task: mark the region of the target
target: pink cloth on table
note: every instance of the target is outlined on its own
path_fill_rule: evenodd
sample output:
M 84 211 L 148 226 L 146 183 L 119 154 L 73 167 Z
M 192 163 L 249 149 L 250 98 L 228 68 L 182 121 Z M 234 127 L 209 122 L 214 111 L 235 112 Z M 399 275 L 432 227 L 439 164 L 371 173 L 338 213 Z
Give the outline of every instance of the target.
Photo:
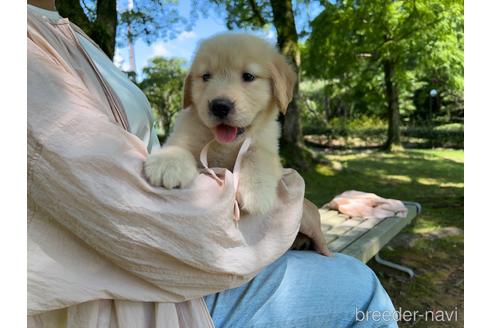
M 373 193 L 369 193 L 352 190 L 344 192 L 322 207 L 336 210 L 351 217 L 375 218 L 396 217 L 406 218 L 408 211 L 402 201 L 393 199 L 385 199 Z

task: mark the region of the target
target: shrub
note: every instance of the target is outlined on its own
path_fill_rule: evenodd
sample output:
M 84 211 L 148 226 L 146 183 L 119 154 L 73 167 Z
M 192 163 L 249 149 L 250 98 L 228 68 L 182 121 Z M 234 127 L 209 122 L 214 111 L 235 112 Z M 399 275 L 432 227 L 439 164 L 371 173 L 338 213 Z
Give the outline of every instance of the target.
M 305 135 L 322 135 L 326 141 L 327 145 L 343 145 L 348 148 L 356 146 L 373 146 L 376 144 L 382 145 L 386 139 L 387 129 L 386 124 L 383 120 L 363 118 L 349 121 L 345 123 L 341 120 L 332 120 L 328 126 L 324 130 L 320 128 L 314 129 L 309 127 L 305 129 Z M 401 135 L 403 146 L 411 148 L 436 148 L 438 147 L 464 149 L 464 124 L 455 123 L 437 126 L 403 126 L 401 130 Z

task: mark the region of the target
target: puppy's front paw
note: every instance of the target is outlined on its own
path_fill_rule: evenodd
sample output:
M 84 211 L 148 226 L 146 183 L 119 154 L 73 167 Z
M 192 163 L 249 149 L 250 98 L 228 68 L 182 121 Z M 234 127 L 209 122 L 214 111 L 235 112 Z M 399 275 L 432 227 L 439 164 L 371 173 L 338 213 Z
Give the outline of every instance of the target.
M 251 214 L 265 214 L 273 207 L 276 197 L 276 185 L 272 185 L 262 184 L 256 186 L 248 183 L 241 183 L 241 178 L 240 180 L 238 189 L 239 197 L 239 202 L 241 210 L 243 210 Z
M 144 172 L 152 185 L 159 186 L 163 186 L 168 189 L 179 187 L 183 187 L 191 183 L 198 174 L 198 172 L 195 159 L 191 153 L 185 149 L 175 146 L 166 146 L 154 154 L 149 155 L 144 165 Z

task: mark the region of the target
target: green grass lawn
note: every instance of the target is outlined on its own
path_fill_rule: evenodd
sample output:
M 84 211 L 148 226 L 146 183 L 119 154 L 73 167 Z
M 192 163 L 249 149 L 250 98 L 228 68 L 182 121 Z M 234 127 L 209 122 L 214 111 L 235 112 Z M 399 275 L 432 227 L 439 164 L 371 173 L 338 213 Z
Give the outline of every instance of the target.
M 434 149 L 431 150 L 407 150 L 391 154 L 375 151 L 325 153 L 324 157 L 328 160 L 330 164 L 319 164 L 310 171 L 301 172 L 306 182 L 306 197 L 321 206 L 343 191 L 351 189 L 375 193 L 383 197 L 419 202 L 423 208 L 423 213 L 381 252 L 382 257 L 414 268 L 417 276 L 410 280 L 405 274 L 380 266 L 372 261 L 368 263 L 378 275 L 393 301 L 397 309 L 416 311 L 441 310 L 459 310 L 458 322 L 435 323 L 420 321 L 406 324 L 402 322 L 401 327 L 463 327 L 464 257 L 464 238 L 463 234 L 464 220 L 464 150 Z

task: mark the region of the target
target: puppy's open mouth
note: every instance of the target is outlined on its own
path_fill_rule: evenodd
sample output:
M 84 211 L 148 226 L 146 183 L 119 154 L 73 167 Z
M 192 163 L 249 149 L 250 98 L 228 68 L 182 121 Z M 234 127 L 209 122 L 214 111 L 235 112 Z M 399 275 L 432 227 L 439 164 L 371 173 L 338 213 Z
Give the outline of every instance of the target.
M 237 127 L 231 126 L 224 124 L 220 124 L 213 129 L 216 138 L 219 142 L 224 143 L 229 143 L 233 141 L 240 135 L 245 132 L 245 128 L 241 127 Z

